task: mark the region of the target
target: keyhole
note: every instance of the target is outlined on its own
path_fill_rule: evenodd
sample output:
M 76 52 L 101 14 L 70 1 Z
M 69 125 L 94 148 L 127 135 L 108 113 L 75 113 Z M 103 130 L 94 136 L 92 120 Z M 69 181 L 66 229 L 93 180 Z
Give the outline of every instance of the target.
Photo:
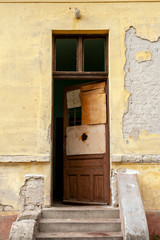
M 88 137 L 85 132 L 84 134 L 83 132 L 82 137 L 82 141 L 86 141 Z

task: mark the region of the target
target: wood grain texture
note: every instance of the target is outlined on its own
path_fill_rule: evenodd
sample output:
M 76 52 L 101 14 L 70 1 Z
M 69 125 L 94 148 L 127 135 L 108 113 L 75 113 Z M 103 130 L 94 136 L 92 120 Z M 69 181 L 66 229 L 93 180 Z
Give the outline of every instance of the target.
M 66 196 L 65 200 L 70 200 L 76 202 L 86 202 L 91 203 L 95 202 L 102 203 L 109 202 L 109 194 L 107 194 L 108 190 L 106 179 L 104 176 L 105 171 L 105 167 L 107 170 L 108 166 L 109 165 L 105 164 L 104 163 L 105 154 L 99 154 L 95 155 L 88 155 L 89 157 L 88 159 L 86 155 L 79 156 L 78 161 L 77 160 L 77 156 L 69 156 L 67 157 L 68 163 L 68 168 L 66 169 L 68 181 L 67 187 L 67 191 L 68 195 Z M 96 162 L 97 160 L 99 164 L 97 166 Z M 88 160 L 87 165 L 86 164 L 86 160 L 87 162 Z M 95 161 L 94 163 L 92 162 Z
M 82 108 L 82 125 L 91 124 L 97 124 L 106 123 L 106 96 L 105 91 L 106 83 L 104 82 L 99 82 L 101 83 L 92 84 L 81 86 L 81 91 L 80 95 Z
M 106 95 L 105 93 L 101 94 L 88 94 L 88 91 L 87 94 L 82 94 L 80 95 L 81 99 L 82 111 L 82 125 L 93 124 L 97 124 L 106 123 Z M 92 90 L 91 92 L 93 92 Z
M 104 89 L 105 87 L 105 82 L 99 82 L 101 83 L 92 84 L 81 86 L 81 92 L 94 90 L 95 89 L 100 89 L 100 88 Z
M 105 204 L 110 202 L 110 197 L 109 174 L 110 174 L 109 167 L 109 155 L 106 148 L 108 152 L 108 139 L 106 139 L 108 136 L 108 124 L 86 125 L 76 126 L 72 127 L 68 127 L 68 112 L 67 105 L 65 100 L 64 119 L 64 202 L 94 204 Z M 65 88 L 65 98 L 66 100 L 66 95 L 67 91 L 71 91 L 76 89 L 80 89 L 82 85 L 76 85 Z M 96 154 L 90 154 L 95 152 L 95 148 L 97 148 L 97 144 L 99 149 L 103 144 L 104 152 Z M 85 133 L 87 137 L 86 139 L 85 136 L 82 142 L 82 136 Z M 106 99 L 106 93 L 99 93 L 100 96 L 104 94 Z M 68 148 L 67 144 L 70 144 L 69 151 L 66 149 Z M 104 109 L 107 109 L 106 104 Z M 93 129 L 96 129 L 95 134 Z M 92 149 L 90 152 L 87 150 Z M 67 155 L 68 152 L 70 155 Z

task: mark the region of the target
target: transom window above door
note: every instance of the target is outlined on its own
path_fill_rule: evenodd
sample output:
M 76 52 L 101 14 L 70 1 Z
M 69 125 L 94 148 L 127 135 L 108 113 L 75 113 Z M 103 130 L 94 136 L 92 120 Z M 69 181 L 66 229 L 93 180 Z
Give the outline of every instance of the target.
M 95 76 L 96 79 L 106 78 L 108 71 L 108 35 L 86 35 L 82 36 L 68 35 L 70 36 L 62 35 L 54 35 L 53 38 L 53 74 L 54 78 L 62 78 L 62 75 L 68 76 L 71 78 L 70 76 L 79 76 L 79 78 L 86 76 L 91 76 L 89 75 Z

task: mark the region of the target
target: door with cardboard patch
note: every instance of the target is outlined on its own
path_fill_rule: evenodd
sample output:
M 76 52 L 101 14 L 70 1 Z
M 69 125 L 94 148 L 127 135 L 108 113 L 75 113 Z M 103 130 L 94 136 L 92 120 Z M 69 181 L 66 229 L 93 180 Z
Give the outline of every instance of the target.
M 107 86 L 106 82 L 96 82 L 91 83 L 66 87 L 64 93 L 64 144 L 63 148 L 64 158 L 64 202 L 84 203 L 93 204 L 102 204 L 109 203 L 110 198 L 109 181 L 109 168 L 110 170 L 109 161 L 109 135 L 107 103 Z

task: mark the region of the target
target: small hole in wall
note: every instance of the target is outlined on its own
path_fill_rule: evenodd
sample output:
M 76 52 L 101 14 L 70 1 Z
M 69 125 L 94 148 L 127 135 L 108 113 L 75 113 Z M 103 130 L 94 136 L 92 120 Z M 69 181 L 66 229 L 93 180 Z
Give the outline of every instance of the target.
M 84 134 L 83 132 L 82 137 L 82 141 L 86 141 L 88 137 L 85 132 Z

